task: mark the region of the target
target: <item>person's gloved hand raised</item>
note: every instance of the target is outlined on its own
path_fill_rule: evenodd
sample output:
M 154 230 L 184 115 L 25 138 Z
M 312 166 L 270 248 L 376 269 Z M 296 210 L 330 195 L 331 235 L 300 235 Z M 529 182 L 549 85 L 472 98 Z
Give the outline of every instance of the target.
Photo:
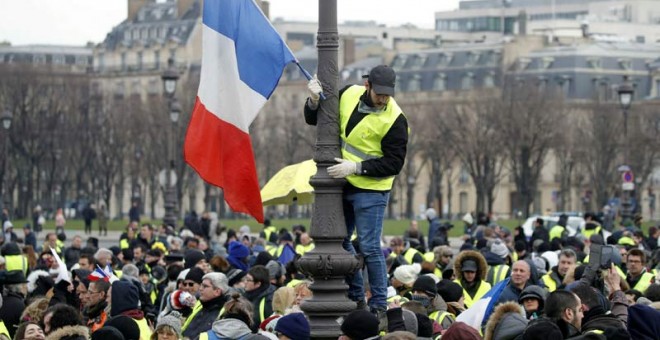
M 355 162 L 339 158 L 334 159 L 339 163 L 328 168 L 328 173 L 331 177 L 336 178 L 344 178 L 350 175 L 357 173 L 357 163 Z
M 313 104 L 317 104 L 319 100 L 321 92 L 323 91 L 322 86 L 316 75 L 315 74 L 313 78 L 309 80 L 308 85 L 307 85 L 309 93 L 309 97 L 311 101 Z

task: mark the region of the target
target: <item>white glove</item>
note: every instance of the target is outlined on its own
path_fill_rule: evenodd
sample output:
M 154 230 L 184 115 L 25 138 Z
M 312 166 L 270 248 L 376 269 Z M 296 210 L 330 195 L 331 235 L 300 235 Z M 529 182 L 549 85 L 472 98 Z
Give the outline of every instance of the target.
M 350 175 L 357 173 L 357 163 L 355 162 L 339 158 L 334 159 L 339 163 L 328 168 L 328 173 L 331 177 L 336 178 L 344 178 Z
M 309 93 L 309 97 L 313 104 L 317 104 L 319 100 L 320 96 L 320 94 L 323 91 L 322 86 L 316 75 L 315 74 L 313 78 L 309 80 L 308 85 L 307 85 Z

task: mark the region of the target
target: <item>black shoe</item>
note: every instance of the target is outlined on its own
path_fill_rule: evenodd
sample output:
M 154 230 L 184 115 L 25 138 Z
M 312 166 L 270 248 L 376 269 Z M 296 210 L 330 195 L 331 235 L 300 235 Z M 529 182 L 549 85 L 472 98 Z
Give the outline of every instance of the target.
M 369 310 L 367 304 L 365 300 L 360 300 L 356 301 L 357 306 L 356 309 L 357 310 Z
M 380 308 L 378 308 L 372 307 L 370 311 L 370 312 L 376 316 L 379 321 L 379 331 L 386 331 L 388 328 L 388 323 L 386 311 L 386 307 Z

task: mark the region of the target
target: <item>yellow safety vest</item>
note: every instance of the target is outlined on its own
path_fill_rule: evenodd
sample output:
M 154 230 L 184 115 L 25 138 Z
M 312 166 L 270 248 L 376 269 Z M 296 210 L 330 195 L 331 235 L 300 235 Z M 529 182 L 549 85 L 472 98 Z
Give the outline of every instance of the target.
M 632 289 L 636 290 L 644 294 L 647 289 L 652 283 L 655 278 L 653 274 L 648 272 L 644 272 L 638 282 Z
M 193 319 L 203 308 L 201 301 L 198 300 L 193 307 L 193 309 L 191 313 L 186 320 L 181 329 L 182 334 L 185 330 L 186 330 Z M 223 315 L 225 311 L 225 307 L 222 307 L 218 315 L 218 319 L 219 318 Z
M 596 228 L 590 229 L 584 229 L 582 232 L 582 233 L 588 240 L 592 235 L 596 234 L 600 234 L 602 227 L 599 225 L 597 225 Z
M 474 296 L 475 297 L 471 297 L 468 292 L 464 289 L 463 288 L 464 303 L 467 308 L 468 308 L 475 302 L 485 295 L 491 288 L 491 285 L 487 282 L 482 280 L 478 289 Z M 462 286 L 461 281 L 457 279 L 458 280 L 454 280 L 454 282 Z
M 556 282 L 551 275 L 552 272 L 550 272 L 542 276 L 542 280 L 549 292 L 552 292 L 556 290 L 559 283 Z
M 623 236 L 618 240 L 617 244 L 621 245 L 625 245 L 634 246 L 636 245 L 635 241 L 630 237 L 626 236 Z
M 0 335 L 4 335 L 8 338 L 11 339 L 10 335 L 9 334 L 8 330 L 5 325 L 4 321 L 0 320 Z
M 422 256 L 421 252 L 414 248 L 409 248 L 404 254 L 403 256 L 406 261 L 408 264 L 412 264 L 415 255 L 418 254 L 421 256 Z
M 275 226 L 269 226 L 265 228 L 264 229 L 265 238 L 266 242 L 270 242 L 270 238 L 272 233 L 277 233 L 277 230 Z
M 7 255 L 6 257 L 5 255 L 6 267 L 6 271 L 15 271 L 19 270 L 23 272 L 24 275 L 28 275 L 27 274 L 28 267 L 27 260 L 24 255 Z
M 399 116 L 404 113 L 393 98 L 390 98 L 386 108 L 378 114 L 367 114 L 352 130 L 350 135 L 346 136 L 346 129 L 348 122 L 362 95 L 367 89 L 363 86 L 355 85 L 350 87 L 343 92 L 339 105 L 341 148 L 342 158 L 355 162 L 359 162 L 371 159 L 381 158 L 383 154 L 381 147 L 381 141 Z M 358 188 L 384 191 L 391 190 L 395 176 L 383 177 L 372 177 L 357 175 L 350 175 L 346 178 L 351 185 Z
M 124 238 L 120 240 L 120 249 L 128 249 L 130 247 L 129 240 L 125 238 Z
M 556 225 L 550 230 L 549 235 L 550 242 L 556 238 L 561 238 L 563 233 L 565 230 L 564 226 Z
M 448 316 L 451 321 L 452 325 L 455 320 L 456 316 L 453 314 L 446 311 L 441 312 L 437 311 L 430 313 L 429 317 L 431 320 L 435 320 L 438 324 L 442 326 L 442 323 Z
M 140 330 L 140 340 L 150 340 L 152 333 L 152 332 L 145 318 L 143 318 L 140 320 L 133 319 L 136 323 L 138 326 Z
M 308 244 L 310 245 L 305 246 L 301 244 L 297 245 L 295 251 L 302 256 L 303 255 L 307 252 L 308 252 L 314 249 L 315 248 L 315 244 L 313 243 Z
M 503 264 L 499 265 L 498 265 L 491 267 L 488 273 L 487 277 L 487 281 L 492 285 L 494 285 L 503 280 L 506 279 L 507 276 L 506 276 L 509 271 L 510 266 Z

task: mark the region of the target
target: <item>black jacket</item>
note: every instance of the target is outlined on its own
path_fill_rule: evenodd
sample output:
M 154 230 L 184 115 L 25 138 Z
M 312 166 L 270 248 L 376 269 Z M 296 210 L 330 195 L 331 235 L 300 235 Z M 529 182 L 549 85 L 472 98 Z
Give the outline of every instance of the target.
M 20 322 L 20 318 L 25 308 L 24 297 L 20 294 L 10 292 L 3 296 L 3 304 L 1 309 L 0 307 L 0 320 L 4 321 L 6 327 L 9 333 L 11 339 L 13 339 L 17 328 Z
M 408 137 L 408 123 L 405 115 L 401 114 L 396 120 L 389 130 L 381 140 L 381 148 L 383 153 L 383 157 L 375 159 L 366 160 L 361 162 L 361 175 L 373 177 L 387 177 L 399 174 L 403 166 L 406 157 Z M 346 130 L 347 137 L 356 125 L 369 114 L 359 113 L 356 105 L 347 125 Z M 310 125 L 316 125 L 318 109 L 313 110 L 305 103 L 304 110 L 305 122 Z M 366 92 L 359 99 L 368 104 L 372 102 Z M 346 189 L 357 191 L 366 191 L 364 190 L 355 188 L 348 183 Z M 342 94 L 351 85 L 339 90 L 339 100 L 341 101 Z
M 243 293 L 245 297 L 252 303 L 254 312 L 253 313 L 253 320 L 256 326 L 257 326 L 263 321 L 260 314 L 260 304 L 263 298 L 265 299 L 264 312 L 264 318 L 268 318 L 273 313 L 272 306 L 273 295 L 276 288 L 274 285 L 269 284 L 268 286 L 262 286 L 252 291 Z
M 210 330 L 214 321 L 218 318 L 220 312 L 227 300 L 227 295 L 224 294 L 214 299 L 206 302 L 201 302 L 203 307 L 193 318 L 186 329 L 183 333 L 183 337 L 185 337 L 193 340 L 198 339 L 200 334 Z

